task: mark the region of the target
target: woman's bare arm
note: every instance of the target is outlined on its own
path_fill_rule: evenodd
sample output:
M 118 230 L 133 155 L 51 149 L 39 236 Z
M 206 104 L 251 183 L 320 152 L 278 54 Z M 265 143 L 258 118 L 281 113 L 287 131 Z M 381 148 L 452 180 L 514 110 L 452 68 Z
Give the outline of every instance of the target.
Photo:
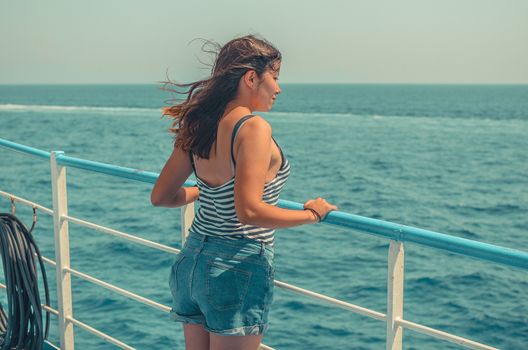
M 192 202 L 198 198 L 200 190 L 196 187 L 181 187 L 192 172 L 192 166 L 188 154 L 184 152 L 180 149 L 175 147 L 171 155 L 160 173 L 151 193 L 151 202 L 154 206 L 173 207 L 179 207 Z
M 271 160 L 271 152 L 272 132 L 270 124 L 261 117 L 257 116 L 245 122 L 244 127 L 239 130 L 237 138 L 238 148 L 234 151 L 236 163 L 235 184 L 234 194 L 235 198 L 235 208 L 237 216 L 240 222 L 266 228 L 282 228 L 318 222 L 315 216 L 310 210 L 289 210 L 270 205 L 262 200 L 266 174 Z

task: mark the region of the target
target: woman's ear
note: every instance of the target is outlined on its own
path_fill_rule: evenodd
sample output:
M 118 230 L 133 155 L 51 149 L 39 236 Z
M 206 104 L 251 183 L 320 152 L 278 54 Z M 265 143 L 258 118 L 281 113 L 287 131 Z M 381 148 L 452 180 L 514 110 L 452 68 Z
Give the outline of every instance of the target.
M 243 78 L 244 82 L 249 88 L 253 88 L 255 86 L 256 80 L 256 72 L 253 70 L 249 70 L 244 74 Z

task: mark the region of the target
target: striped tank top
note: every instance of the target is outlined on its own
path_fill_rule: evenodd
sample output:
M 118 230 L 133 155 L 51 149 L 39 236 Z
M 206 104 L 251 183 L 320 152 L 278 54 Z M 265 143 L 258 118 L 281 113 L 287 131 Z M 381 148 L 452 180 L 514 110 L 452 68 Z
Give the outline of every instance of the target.
M 190 232 L 194 232 L 206 235 L 215 236 L 220 236 L 226 239 L 238 239 L 246 237 L 261 241 L 268 245 L 273 246 L 275 229 L 266 228 L 240 223 L 236 215 L 234 201 L 234 190 L 235 176 L 223 184 L 218 186 L 213 187 L 208 185 L 198 177 L 194 163 L 192 152 L 189 154 L 199 190 L 199 208 L 190 227 Z M 276 205 L 279 199 L 279 195 L 290 173 L 290 166 L 280 147 L 272 136 L 273 140 L 279 149 L 281 154 L 281 165 L 275 178 L 265 183 L 262 200 L 271 205 Z M 231 151 L 232 169 L 234 175 L 236 164 L 233 153 L 233 146 L 236 135 L 243 123 L 255 115 L 247 115 L 240 119 L 234 127 L 231 139 Z

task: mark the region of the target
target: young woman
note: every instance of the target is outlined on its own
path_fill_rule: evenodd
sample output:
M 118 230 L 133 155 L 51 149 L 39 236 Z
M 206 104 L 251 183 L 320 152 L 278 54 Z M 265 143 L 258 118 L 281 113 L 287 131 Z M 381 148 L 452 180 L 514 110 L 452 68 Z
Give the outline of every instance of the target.
M 179 87 L 188 87 L 185 101 L 164 109 L 164 114 L 175 118 L 172 131 L 176 134 L 173 152 L 161 172 L 151 194 L 151 201 L 154 206 L 179 207 L 199 199 L 200 205 L 189 231 L 189 236 L 172 267 L 169 284 L 173 296 L 172 319 L 183 322 L 186 350 L 258 349 L 268 325 L 268 312 L 273 296 L 273 278 L 274 232 L 276 228 L 283 228 L 318 222 L 325 218 L 328 212 L 338 208 L 319 197 L 306 201 L 303 210 L 287 210 L 276 206 L 280 192 L 290 173 L 289 162 L 273 138 L 271 126 L 263 117 L 251 113 L 255 111 L 269 111 L 281 91 L 278 82 L 281 60 L 281 53 L 264 39 L 249 35 L 231 40 L 218 51 L 210 78 L 188 84 L 174 84 Z M 197 187 L 181 187 L 193 171 L 197 179 Z

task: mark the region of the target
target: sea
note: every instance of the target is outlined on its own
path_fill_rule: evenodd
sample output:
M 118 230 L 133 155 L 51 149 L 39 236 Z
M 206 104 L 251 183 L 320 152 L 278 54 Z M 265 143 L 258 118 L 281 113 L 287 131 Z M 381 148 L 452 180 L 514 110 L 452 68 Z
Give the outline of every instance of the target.
M 323 84 L 284 84 L 272 111 L 260 113 L 271 125 L 274 137 L 291 163 L 291 174 L 280 198 L 301 203 L 321 196 L 344 212 L 402 224 L 528 252 L 528 85 Z M 171 118 L 161 116 L 161 108 L 172 103 L 174 96 L 159 84 L 137 85 L 0 85 L 0 138 L 47 151 L 64 151 L 68 156 L 160 173 L 172 150 Z M 528 350 L 528 271 L 410 243 L 405 244 L 404 319 L 468 338 L 501 349 Z M 369 234 L 323 223 L 276 230 L 275 279 L 386 314 L 388 240 Z M 151 184 L 67 168 L 68 214 L 177 248 L 181 246 L 180 209 L 153 207 L 150 202 Z M 275 286 L 269 329 L 262 342 L 278 350 L 301 349 L 342 349 L 377 350 L 385 348 L 386 324 Z M 174 256 L 70 223 L 71 267 L 168 306 L 171 302 L 168 280 Z M 73 317 L 138 349 L 184 349 L 183 326 L 170 320 L 167 314 L 72 276 Z M 52 208 L 49 162 L 0 147 L 0 189 Z M 461 349 L 457 345 L 407 330 L 403 331 L 403 350 Z M 37 210 L 37 221 L 33 234 L 44 256 L 54 258 L 52 217 Z M 118 348 L 75 326 L 76 349 L 113 349 Z M 17 204 L 16 213 L 29 228 L 32 220 L 32 208 Z M 47 265 L 52 307 L 56 307 L 55 271 Z M 57 320 L 53 315 L 49 339 L 58 344 Z M 0 197 L 0 212 L 11 212 L 11 201 Z M 5 292 L 0 291 L 0 300 L 6 309 Z

